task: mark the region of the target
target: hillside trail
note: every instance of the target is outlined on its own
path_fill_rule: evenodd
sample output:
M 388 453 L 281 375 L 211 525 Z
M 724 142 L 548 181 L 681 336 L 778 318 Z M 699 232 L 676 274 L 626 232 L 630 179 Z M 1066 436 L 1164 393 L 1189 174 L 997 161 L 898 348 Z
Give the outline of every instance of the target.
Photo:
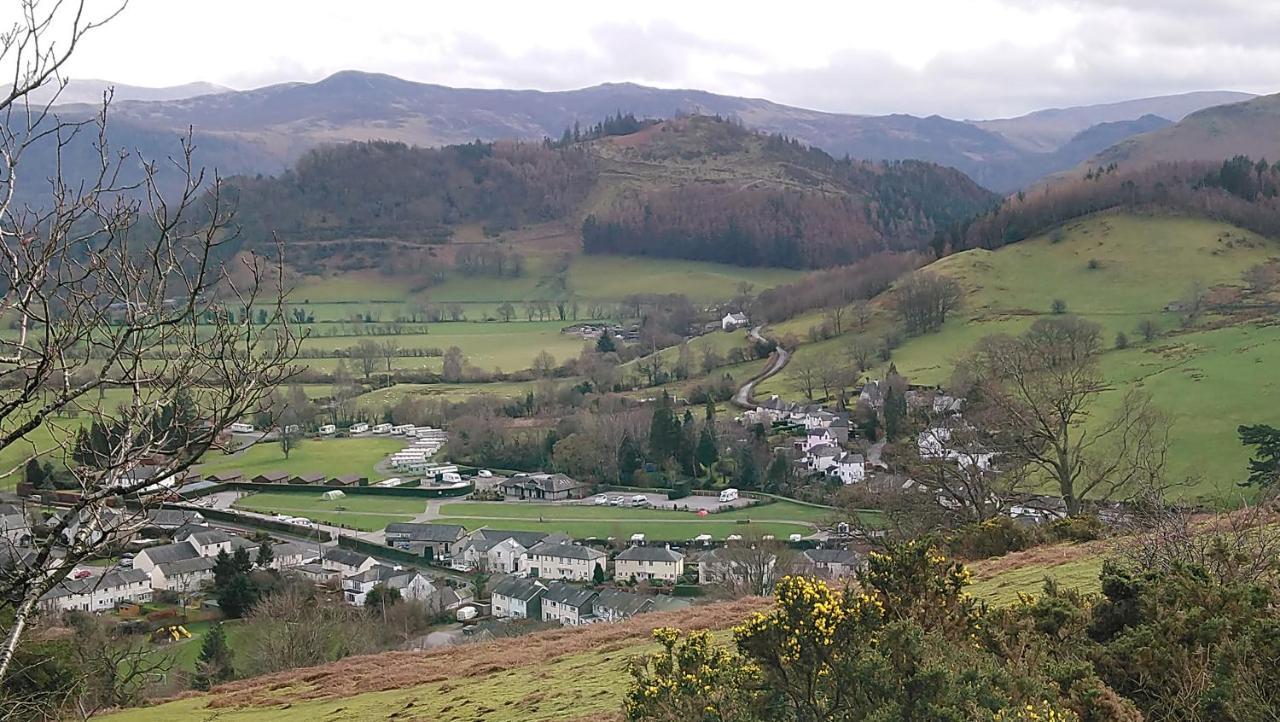
M 754 390 L 757 384 L 774 376 L 783 370 L 790 360 L 791 353 L 779 344 L 771 358 L 770 362 L 763 373 L 747 381 L 733 396 L 732 402 L 741 408 L 748 409 L 754 408 L 753 400 Z M 762 343 L 768 341 L 761 334 L 762 324 L 754 327 L 749 331 L 748 338 L 755 342 Z

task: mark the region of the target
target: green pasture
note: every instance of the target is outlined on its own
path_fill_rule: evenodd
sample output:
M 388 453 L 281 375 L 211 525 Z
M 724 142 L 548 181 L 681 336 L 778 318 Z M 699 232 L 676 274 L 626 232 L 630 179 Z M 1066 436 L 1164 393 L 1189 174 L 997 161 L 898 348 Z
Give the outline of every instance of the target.
M 248 478 L 263 472 L 282 471 L 296 474 L 321 473 L 330 476 L 339 476 L 357 474 L 375 477 L 374 467 L 388 455 L 403 448 L 405 442 L 386 438 L 347 438 L 343 439 L 308 439 L 300 441 L 286 459 L 278 442 L 264 441 L 238 453 L 230 454 L 211 452 L 205 456 L 198 468 L 200 472 L 239 471 Z

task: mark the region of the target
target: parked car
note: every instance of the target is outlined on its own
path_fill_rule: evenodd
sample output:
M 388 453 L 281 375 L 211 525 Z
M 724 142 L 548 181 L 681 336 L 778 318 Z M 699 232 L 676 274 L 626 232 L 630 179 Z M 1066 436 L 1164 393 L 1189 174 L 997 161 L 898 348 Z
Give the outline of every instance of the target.
M 645 495 L 639 494 L 632 497 L 630 501 L 632 507 L 641 507 L 648 506 L 650 503 L 648 499 Z
M 608 505 L 610 501 L 608 495 L 602 494 L 595 497 L 594 501 L 595 505 L 601 506 Z
M 620 496 L 611 497 L 609 502 L 611 506 L 622 506 L 625 502 L 624 497 Z
M 482 469 L 477 471 L 477 476 L 481 478 L 492 478 L 493 474 L 490 470 Z

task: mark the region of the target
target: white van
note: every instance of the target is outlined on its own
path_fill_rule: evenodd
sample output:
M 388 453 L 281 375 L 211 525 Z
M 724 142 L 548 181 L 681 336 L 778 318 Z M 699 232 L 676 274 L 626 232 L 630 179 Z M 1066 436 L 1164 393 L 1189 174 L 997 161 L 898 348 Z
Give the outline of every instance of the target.
M 649 500 L 644 494 L 638 494 L 631 497 L 630 501 L 631 507 L 643 507 L 649 505 Z
M 724 503 L 731 502 L 739 499 L 739 491 L 735 488 L 726 488 L 719 493 L 719 502 Z

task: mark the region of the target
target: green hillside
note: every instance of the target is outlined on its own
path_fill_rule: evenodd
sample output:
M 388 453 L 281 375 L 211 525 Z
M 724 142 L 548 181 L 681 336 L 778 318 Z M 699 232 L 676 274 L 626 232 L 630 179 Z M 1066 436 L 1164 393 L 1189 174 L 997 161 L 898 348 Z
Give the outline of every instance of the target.
M 1280 364 L 1280 327 L 1266 321 L 1212 313 L 1189 330 L 1181 328 L 1180 313 L 1164 310 L 1198 286 L 1227 299 L 1243 285 L 1241 274 L 1251 266 L 1280 256 L 1280 243 L 1218 222 L 1191 218 L 1106 214 L 1073 223 L 1056 233 L 994 250 L 972 250 L 944 258 L 928 268 L 957 278 L 966 290 L 965 307 L 937 333 L 911 338 L 893 352 L 892 362 L 914 383 L 946 383 L 956 362 L 979 338 L 992 333 L 1017 333 L 1042 316 L 1051 314 L 1054 299 L 1062 300 L 1068 311 L 1102 324 L 1107 342 L 1123 331 L 1131 346 L 1103 354 L 1103 367 L 1121 389 L 1137 385 L 1151 392 L 1161 407 L 1176 417 L 1168 466 L 1175 476 L 1198 475 L 1196 483 L 1178 494 L 1224 504 L 1239 495 L 1237 482 L 1247 456 L 1234 435 L 1239 423 L 1277 421 L 1280 385 L 1266 370 Z M 842 353 L 848 337 L 801 346 L 795 359 Z M 762 385 L 759 392 L 796 397 L 795 368 Z M 868 333 L 886 333 L 894 322 L 884 298 Z M 1136 329 L 1144 319 L 1156 323 L 1162 336 L 1146 343 Z M 783 331 L 798 334 L 820 319 L 811 316 L 779 326 Z M 884 373 L 883 365 L 869 372 L 874 376 Z

